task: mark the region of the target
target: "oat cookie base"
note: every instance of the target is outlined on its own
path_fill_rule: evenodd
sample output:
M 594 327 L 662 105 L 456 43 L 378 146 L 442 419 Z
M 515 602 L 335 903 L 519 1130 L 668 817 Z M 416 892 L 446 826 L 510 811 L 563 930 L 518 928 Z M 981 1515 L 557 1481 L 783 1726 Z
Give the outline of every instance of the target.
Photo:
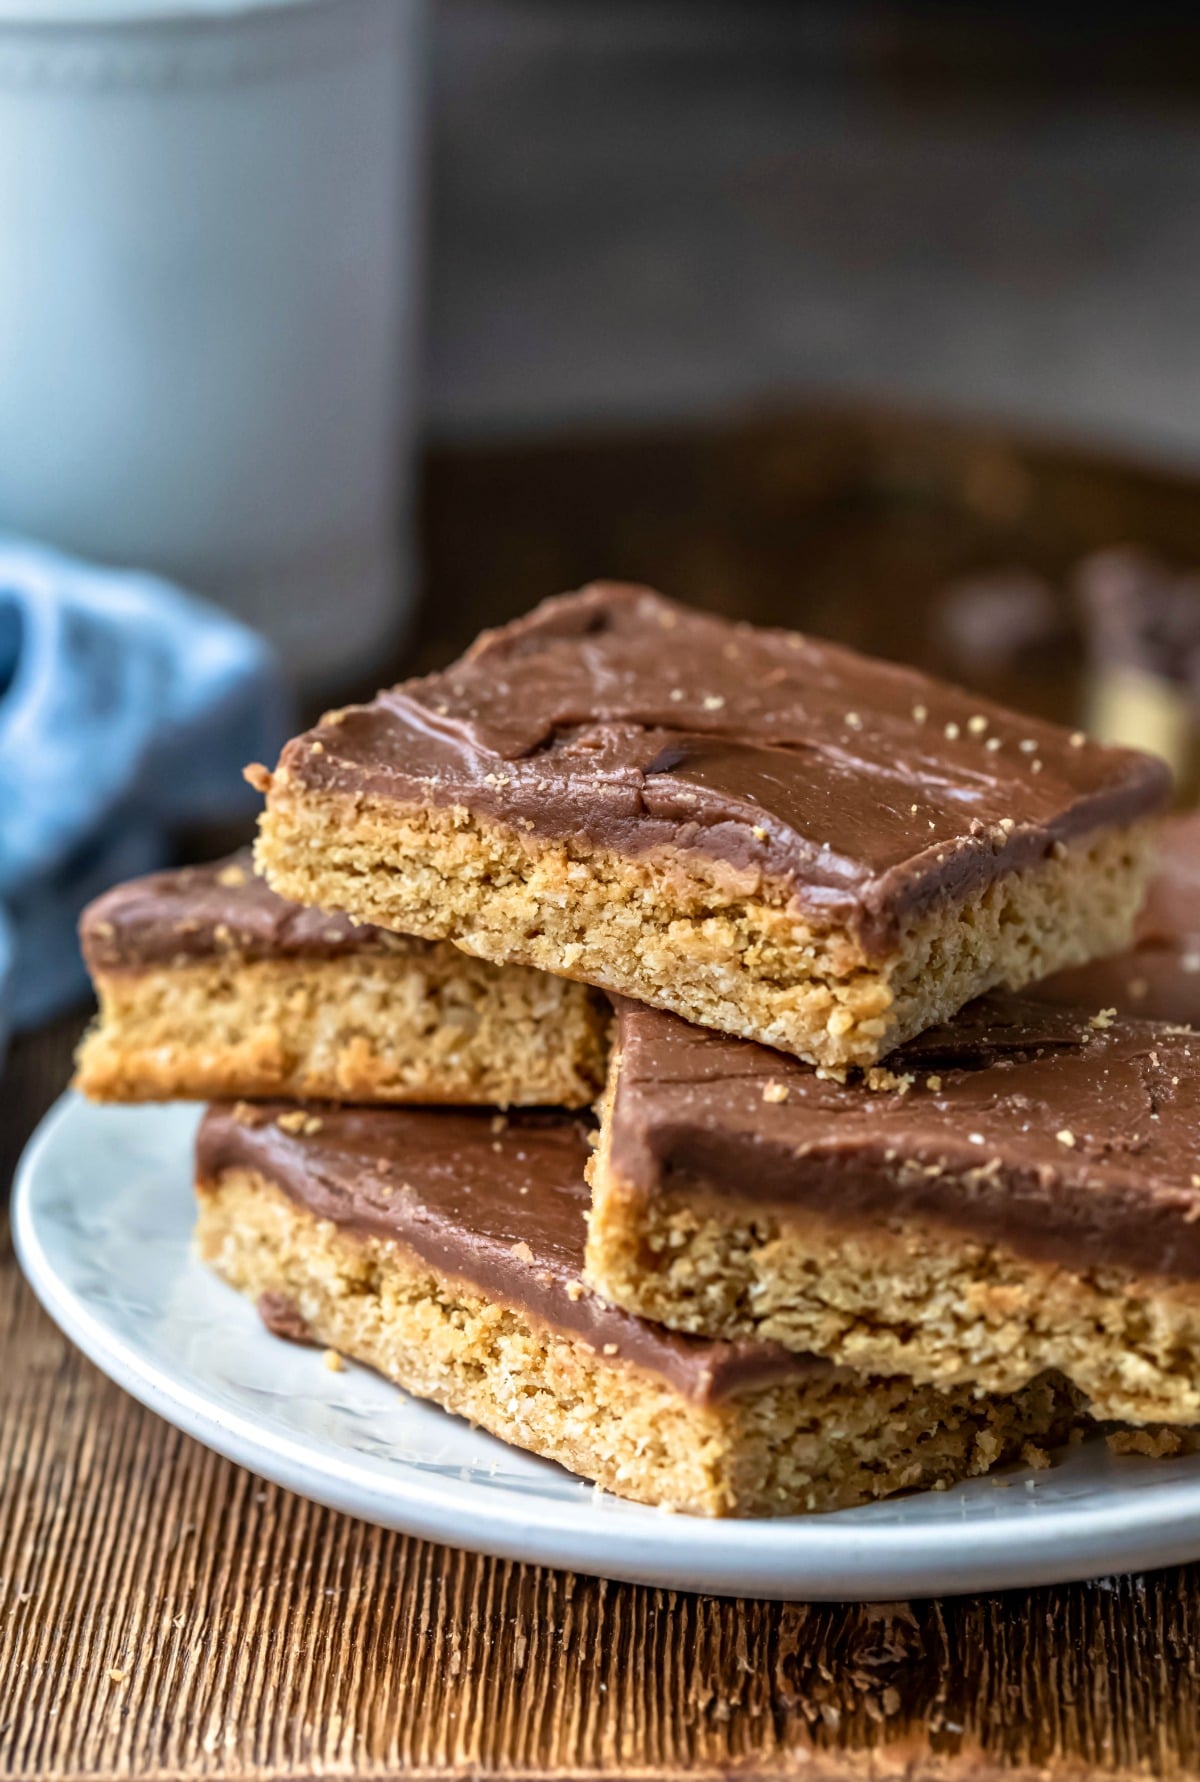
M 275 890 L 290 898 L 404 932 L 448 940 L 482 959 L 540 967 L 666 1009 L 706 1027 L 759 1041 L 834 1070 L 873 1064 L 906 1039 L 951 1016 L 971 998 L 994 986 L 1019 987 L 1051 972 L 1127 945 L 1149 864 L 1149 829 L 1144 825 L 1087 836 L 1038 865 L 1006 875 L 963 900 L 945 900 L 912 921 L 891 958 L 869 959 L 848 930 L 814 925 L 790 903 L 785 889 L 692 850 L 626 857 L 576 841 L 551 841 L 476 817 L 463 808 L 412 805 L 303 788 L 283 769 L 273 776 L 256 852 L 257 864 Z
M 178 966 L 98 975 L 100 1014 L 80 1047 L 76 1084 L 95 1100 L 230 1099 L 287 1096 L 363 1102 L 586 1106 L 594 1097 L 604 1069 L 609 1014 L 602 998 L 573 983 L 530 971 L 492 967 L 449 947 L 418 946 L 396 954 L 364 954 L 348 958 L 245 961 L 231 955 Z

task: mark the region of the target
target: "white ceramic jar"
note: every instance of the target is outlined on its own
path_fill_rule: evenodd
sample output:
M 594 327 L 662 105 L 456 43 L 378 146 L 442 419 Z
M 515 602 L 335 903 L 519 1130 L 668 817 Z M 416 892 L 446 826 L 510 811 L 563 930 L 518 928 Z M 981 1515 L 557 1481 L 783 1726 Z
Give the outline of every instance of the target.
M 0 525 L 107 562 L 154 569 L 221 601 L 275 638 L 298 677 L 312 683 L 370 670 L 410 599 L 408 535 L 422 183 L 425 0 L 0 0 Z

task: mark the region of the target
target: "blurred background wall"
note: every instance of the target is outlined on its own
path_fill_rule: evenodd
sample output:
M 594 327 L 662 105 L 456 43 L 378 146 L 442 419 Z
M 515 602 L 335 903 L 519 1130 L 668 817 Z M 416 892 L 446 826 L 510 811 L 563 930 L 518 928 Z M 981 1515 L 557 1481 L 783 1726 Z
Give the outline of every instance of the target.
M 815 0 L 804 5 L 749 0 L 441 0 L 436 10 L 433 227 L 427 375 L 428 423 L 442 437 L 685 414 L 814 394 L 861 397 L 994 416 L 1193 464 L 1200 452 L 1200 16 L 1192 7 Z

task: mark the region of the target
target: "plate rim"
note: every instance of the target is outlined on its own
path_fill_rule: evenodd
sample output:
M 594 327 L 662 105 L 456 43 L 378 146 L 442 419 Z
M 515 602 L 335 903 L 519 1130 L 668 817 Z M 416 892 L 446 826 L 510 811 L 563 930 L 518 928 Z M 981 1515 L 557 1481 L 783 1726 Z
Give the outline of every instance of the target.
M 22 1154 L 14 1179 L 10 1224 L 17 1258 L 35 1295 L 52 1320 L 100 1371 L 163 1420 L 258 1476 L 340 1511 L 390 1529 L 469 1551 L 660 1588 L 793 1600 L 868 1600 L 886 1597 L 963 1594 L 1077 1581 L 1132 1570 L 1148 1570 L 1200 1557 L 1200 1477 L 1162 1484 L 1146 1495 L 1119 1493 L 1111 1503 L 1082 1506 L 1072 1498 L 1021 1517 L 1009 1512 L 977 1520 L 961 1516 L 924 1523 L 845 1521 L 837 1513 L 777 1519 L 705 1519 L 630 1505 L 636 1513 L 606 1525 L 588 1521 L 587 1505 L 531 1496 L 498 1484 L 488 1491 L 481 1518 L 480 1486 L 442 1473 L 434 1481 L 398 1458 L 395 1484 L 385 1492 L 352 1453 L 327 1455 L 286 1430 L 257 1428 L 249 1415 L 215 1404 L 201 1382 L 140 1352 L 59 1275 L 40 1236 L 37 1191 L 45 1155 L 69 1141 L 71 1119 L 107 1112 L 67 1089 L 44 1116 Z

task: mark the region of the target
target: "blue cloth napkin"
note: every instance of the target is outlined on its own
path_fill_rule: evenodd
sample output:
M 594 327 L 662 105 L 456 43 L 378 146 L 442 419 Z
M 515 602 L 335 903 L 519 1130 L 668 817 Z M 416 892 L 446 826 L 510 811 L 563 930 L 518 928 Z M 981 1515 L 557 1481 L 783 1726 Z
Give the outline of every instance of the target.
M 0 1045 L 7 1015 L 18 1026 L 36 1024 L 80 995 L 86 983 L 74 927 L 83 904 L 114 882 L 163 864 L 178 826 L 237 817 L 257 802 L 240 777 L 245 762 L 272 755 L 288 732 L 289 709 L 279 668 L 269 645 L 239 622 L 157 578 L 92 567 L 40 546 L 0 535 Z

